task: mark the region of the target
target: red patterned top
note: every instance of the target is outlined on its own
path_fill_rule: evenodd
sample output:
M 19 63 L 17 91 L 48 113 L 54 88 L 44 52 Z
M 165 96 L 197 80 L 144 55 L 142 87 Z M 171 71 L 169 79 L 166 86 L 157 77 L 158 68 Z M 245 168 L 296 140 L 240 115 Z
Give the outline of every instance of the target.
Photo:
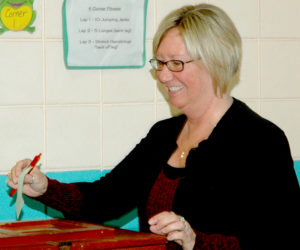
M 156 180 L 149 194 L 146 206 L 146 215 L 148 220 L 154 215 L 161 212 L 166 211 L 172 211 L 172 207 L 173 199 L 181 177 L 183 177 L 185 172 L 185 168 L 174 168 L 168 165 L 162 169 Z M 196 243 L 194 249 L 210 250 L 215 249 L 222 249 L 226 250 L 229 249 L 236 250 L 240 249 L 239 243 L 236 237 L 231 236 L 227 237 L 223 235 L 214 234 L 208 235 L 194 230 L 196 234 Z M 174 242 L 169 242 L 167 246 L 168 250 L 178 249 L 182 249 L 179 245 Z

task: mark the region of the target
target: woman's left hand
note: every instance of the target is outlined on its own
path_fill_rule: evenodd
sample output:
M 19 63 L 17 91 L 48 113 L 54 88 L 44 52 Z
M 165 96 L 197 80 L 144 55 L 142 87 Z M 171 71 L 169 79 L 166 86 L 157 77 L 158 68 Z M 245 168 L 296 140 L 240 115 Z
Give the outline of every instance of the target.
M 164 211 L 155 215 L 149 219 L 150 231 L 156 234 L 165 235 L 167 236 L 168 241 L 174 241 L 180 245 L 181 245 L 184 250 L 188 250 L 193 249 L 194 245 L 195 245 L 196 235 L 188 222 L 182 216 L 178 215 L 173 212 Z

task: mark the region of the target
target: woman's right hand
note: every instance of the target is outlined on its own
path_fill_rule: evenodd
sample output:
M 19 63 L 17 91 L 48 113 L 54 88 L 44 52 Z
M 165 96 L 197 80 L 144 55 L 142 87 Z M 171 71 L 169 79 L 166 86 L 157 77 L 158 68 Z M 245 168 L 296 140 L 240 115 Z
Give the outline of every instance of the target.
M 30 174 L 26 174 L 24 179 L 23 192 L 25 194 L 30 197 L 37 197 L 45 193 L 47 189 L 48 185 L 48 180 L 46 176 L 40 171 L 38 167 L 35 167 Z M 29 166 L 32 160 L 28 159 L 24 159 L 16 163 L 16 165 L 12 168 L 10 173 L 8 173 L 8 180 L 7 182 L 8 186 L 14 189 L 17 189 L 18 183 L 18 179 L 23 170 Z

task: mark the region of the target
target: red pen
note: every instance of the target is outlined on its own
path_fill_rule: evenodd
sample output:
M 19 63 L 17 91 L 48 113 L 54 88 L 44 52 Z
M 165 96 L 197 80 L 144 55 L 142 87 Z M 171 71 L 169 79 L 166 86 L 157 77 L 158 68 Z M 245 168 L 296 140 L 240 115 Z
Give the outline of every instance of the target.
M 31 173 L 33 169 L 36 165 L 40 159 L 40 158 L 42 154 L 40 152 L 40 154 L 35 156 L 33 160 L 31 162 L 29 166 L 30 166 L 32 167 L 28 173 L 29 174 Z M 12 189 L 9 195 L 11 198 L 17 191 L 17 189 Z

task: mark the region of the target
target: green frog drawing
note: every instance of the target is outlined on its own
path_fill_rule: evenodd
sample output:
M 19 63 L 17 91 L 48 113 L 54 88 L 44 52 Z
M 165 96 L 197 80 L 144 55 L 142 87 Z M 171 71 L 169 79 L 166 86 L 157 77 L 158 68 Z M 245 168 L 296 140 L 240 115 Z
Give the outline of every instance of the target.
M 18 31 L 22 30 L 27 31 L 31 33 L 35 31 L 35 27 L 30 27 L 34 21 L 36 17 L 36 11 L 33 10 L 33 4 L 34 0 L 0 0 L 0 35 L 6 31 L 10 30 L 14 31 Z

